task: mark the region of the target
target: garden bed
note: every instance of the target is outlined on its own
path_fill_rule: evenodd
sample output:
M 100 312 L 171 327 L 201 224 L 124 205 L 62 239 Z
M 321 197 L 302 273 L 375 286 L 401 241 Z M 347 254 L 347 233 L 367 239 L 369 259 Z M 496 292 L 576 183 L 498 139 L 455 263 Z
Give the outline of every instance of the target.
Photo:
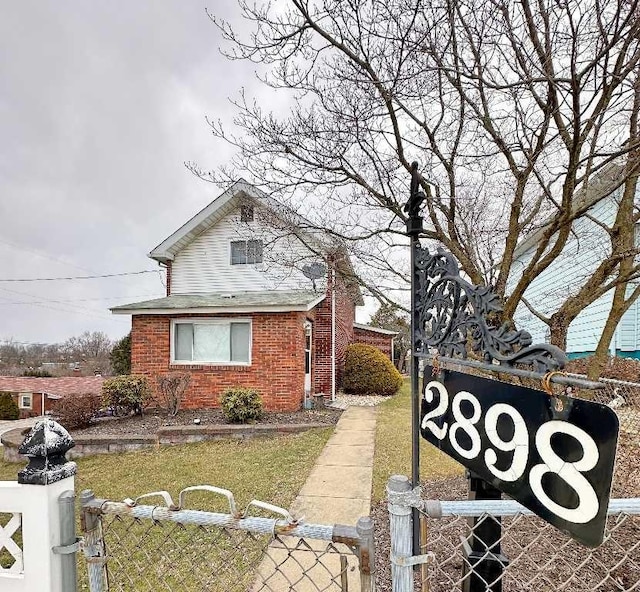
M 170 426 L 196 426 L 195 420 L 199 420 L 199 426 L 230 426 L 234 425 L 227 422 L 221 410 L 217 409 L 207 409 L 203 410 L 182 410 L 174 417 L 168 417 L 160 411 L 148 410 L 141 416 L 117 417 L 108 417 L 99 419 L 91 426 L 83 429 L 71 430 L 72 436 L 126 435 L 133 434 L 153 434 L 162 428 Z M 342 411 L 338 409 L 324 408 L 316 410 L 303 410 L 295 412 L 265 412 L 260 420 L 247 425 L 302 424 L 317 424 L 334 425 L 338 420 Z
M 224 440 L 228 439 L 243 440 L 259 437 L 301 433 L 313 429 L 331 426 L 338 422 L 342 409 L 326 409 L 285 413 L 275 412 L 265 413 L 260 420 L 246 424 L 228 424 L 220 410 L 181 411 L 174 417 L 148 412 L 140 416 L 102 418 L 89 427 L 81 430 L 71 430 L 75 445 L 67 454 L 67 458 L 72 459 L 99 454 L 130 452 L 171 444 L 183 444 L 213 440 Z M 18 428 L 7 432 L 2 437 L 4 460 L 10 462 L 26 462 L 25 458 L 17 452 L 29 428 Z

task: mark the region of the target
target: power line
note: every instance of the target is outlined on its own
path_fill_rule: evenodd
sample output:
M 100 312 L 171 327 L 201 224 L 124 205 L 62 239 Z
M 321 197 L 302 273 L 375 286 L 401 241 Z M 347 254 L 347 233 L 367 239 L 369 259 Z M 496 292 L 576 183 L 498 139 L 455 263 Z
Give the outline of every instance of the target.
M 139 275 L 150 273 L 160 273 L 160 270 L 141 270 L 143 271 L 128 272 L 109 274 L 94 275 L 66 277 L 32 278 L 16 278 L 0 279 L 0 282 L 26 282 L 49 281 L 76 280 L 106 278 Z
M 114 319 L 113 316 L 104 314 L 97 310 L 76 305 L 72 308 L 64 305 L 58 306 L 53 306 L 42 303 L 38 301 L 38 296 L 33 295 L 18 291 L 5 288 L 0 288 L 0 291 L 26 296 L 34 299 L 34 301 L 25 304 L 65 313 L 92 317 L 104 320 L 119 321 L 119 319 Z
M 62 300 L 48 299 L 44 299 L 38 300 L 37 303 L 53 303 L 67 304 L 79 302 L 104 301 L 123 299 L 128 299 L 150 297 L 161 298 L 156 294 L 143 294 L 141 295 L 135 295 L 115 296 L 99 298 L 69 299 Z M 37 301 L 15 301 L 13 302 L 0 302 L 0 306 L 31 304 L 33 304 Z

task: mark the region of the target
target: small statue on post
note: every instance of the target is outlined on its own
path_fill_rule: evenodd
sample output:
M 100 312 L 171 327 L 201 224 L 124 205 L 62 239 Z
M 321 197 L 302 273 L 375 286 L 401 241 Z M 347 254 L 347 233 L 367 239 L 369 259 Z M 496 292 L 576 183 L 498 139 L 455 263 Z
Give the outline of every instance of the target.
M 18 452 L 29 458 L 29 464 L 18 473 L 18 484 L 45 485 L 51 484 L 76 474 L 77 468 L 76 463 L 67 460 L 65 455 L 76 444 L 65 428 L 51 419 L 44 419 L 35 425 L 20 446 Z

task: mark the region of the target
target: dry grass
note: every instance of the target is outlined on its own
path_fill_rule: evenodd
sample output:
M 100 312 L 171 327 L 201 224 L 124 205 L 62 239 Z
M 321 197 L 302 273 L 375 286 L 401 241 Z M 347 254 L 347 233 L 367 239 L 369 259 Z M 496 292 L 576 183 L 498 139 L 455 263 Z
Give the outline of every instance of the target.
M 386 483 L 389 477 L 394 474 L 411 475 L 411 405 L 409 380 L 406 380 L 399 393 L 378 406 L 376 441 L 373 472 L 373 502 L 379 501 L 385 497 Z M 420 449 L 421 480 L 439 479 L 463 473 L 463 467 L 458 463 L 421 438 Z
M 240 441 L 219 441 L 168 447 L 130 453 L 79 458 L 75 490 L 92 489 L 97 497 L 118 500 L 160 490 L 169 491 L 176 503 L 179 490 L 192 485 L 209 484 L 231 490 L 235 495 L 239 510 L 243 508 L 254 498 L 288 508 L 302 486 L 332 431 L 328 428 L 288 436 Z M 223 589 L 235 592 L 247 589 L 265 545 L 265 538 L 236 533 L 238 548 L 230 549 L 228 543 L 229 534 L 221 529 L 192 528 L 189 532 L 176 526 L 107 519 L 112 526 L 105 535 L 109 542 L 111 584 L 114 590 L 155 590 L 175 580 L 175 590 Z M 225 498 L 195 492 L 187 498 L 186 507 L 214 511 L 229 512 Z M 21 465 L 0 462 L 0 480 L 15 480 Z M 79 555 L 79 590 L 88 590 L 85 560 Z M 0 563 L 5 564 L 10 558 L 0 555 Z M 203 587 L 204 577 L 212 584 Z M 159 498 L 145 503 L 162 503 Z M 122 536 L 122 543 L 116 542 Z
M 198 484 L 209 484 L 228 489 L 234 493 L 241 508 L 254 498 L 287 507 L 292 502 L 331 433 L 333 429 L 320 429 L 296 435 L 240 441 L 219 441 L 173 446 L 122 454 L 100 455 L 78 459 L 78 473 L 76 477 L 76 492 L 91 488 L 97 497 L 119 500 L 158 490 L 167 490 L 175 497 L 182 488 Z M 0 461 L 0 480 L 16 480 L 21 465 Z M 188 504 L 209 504 L 208 498 L 193 494 Z

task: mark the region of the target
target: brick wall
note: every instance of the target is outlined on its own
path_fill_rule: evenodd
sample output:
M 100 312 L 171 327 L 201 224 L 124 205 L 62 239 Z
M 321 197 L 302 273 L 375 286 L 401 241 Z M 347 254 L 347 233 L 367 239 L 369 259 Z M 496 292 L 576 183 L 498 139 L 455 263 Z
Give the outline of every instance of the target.
M 171 317 L 167 315 L 133 315 L 131 344 L 132 360 L 132 373 L 148 374 L 153 385 L 156 375 L 176 371 L 189 371 L 192 376 L 191 383 L 183 401 L 183 408 L 206 408 L 219 406 L 219 396 L 228 387 L 253 387 L 260 391 L 266 410 L 293 411 L 301 408 L 304 395 L 304 323 L 309 314 L 290 311 L 290 313 L 262 313 L 235 315 L 207 315 L 207 318 L 222 318 L 239 317 L 252 319 L 252 362 L 250 366 L 170 365 L 170 329 Z M 180 315 L 179 318 L 192 317 L 203 318 L 203 315 Z
M 171 285 L 172 267 L 172 263 L 173 262 L 169 261 L 166 264 L 166 296 L 170 296 L 171 294 Z
M 20 419 L 31 417 L 40 416 L 42 413 L 42 393 L 32 392 L 32 404 L 31 409 L 25 409 L 19 408 L 20 415 Z M 19 406 L 19 399 L 20 393 L 16 392 L 12 392 L 11 395 L 16 404 Z M 50 410 L 51 404 L 49 399 L 45 397 L 45 411 Z M 26 394 L 28 391 L 24 391 Z
M 387 335 L 355 327 L 354 330 L 354 343 L 361 343 L 374 346 L 380 350 L 391 359 L 392 351 L 392 335 Z
M 331 394 L 331 335 L 332 279 L 330 275 L 327 290 L 327 296 L 316 308 L 316 320 L 314 326 L 314 366 L 315 370 L 314 379 L 314 392 L 319 393 Z M 336 388 L 340 387 L 343 374 L 345 349 L 353 340 L 353 324 L 355 320 L 355 305 L 351 294 L 343 278 L 337 273 L 335 278 L 336 290 L 335 298 L 336 322 Z

